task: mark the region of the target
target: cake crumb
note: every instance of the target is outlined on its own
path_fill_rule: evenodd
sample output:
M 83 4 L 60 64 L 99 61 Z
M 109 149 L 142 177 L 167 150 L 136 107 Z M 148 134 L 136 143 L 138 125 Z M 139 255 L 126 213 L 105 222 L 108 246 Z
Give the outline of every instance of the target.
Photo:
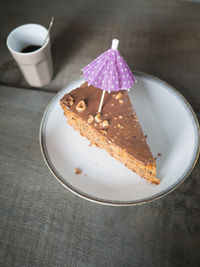
M 145 135 L 145 138 L 149 137 L 147 136 L 149 135 Z
M 99 145 L 98 144 L 94 142 L 93 145 L 97 147 L 99 147 Z
M 74 170 L 75 174 L 79 175 L 79 174 L 83 173 L 82 172 L 80 168 L 75 168 Z
M 157 156 L 159 157 L 163 154 L 160 153 L 158 153 Z
M 157 160 L 156 156 L 155 158 L 154 156 L 154 160 Z
M 123 104 L 124 101 L 120 99 L 119 102 L 121 104 Z

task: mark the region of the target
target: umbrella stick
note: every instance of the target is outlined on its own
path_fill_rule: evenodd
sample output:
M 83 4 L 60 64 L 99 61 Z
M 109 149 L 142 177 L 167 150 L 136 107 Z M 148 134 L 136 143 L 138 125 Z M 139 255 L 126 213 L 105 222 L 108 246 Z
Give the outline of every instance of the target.
M 106 90 L 103 90 L 100 103 L 99 106 L 98 113 L 101 113 L 102 106 L 105 94 Z

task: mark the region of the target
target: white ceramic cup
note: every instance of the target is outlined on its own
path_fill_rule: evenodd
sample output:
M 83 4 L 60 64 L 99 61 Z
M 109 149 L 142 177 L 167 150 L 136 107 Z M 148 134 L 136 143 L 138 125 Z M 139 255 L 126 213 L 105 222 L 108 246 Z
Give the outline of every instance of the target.
M 47 35 L 47 29 L 41 25 L 37 24 L 27 24 L 20 26 L 15 29 L 8 35 L 7 40 L 7 46 L 14 59 L 15 59 L 25 78 L 29 84 L 34 87 L 41 87 L 49 83 L 52 78 L 53 74 L 53 69 L 51 53 L 50 44 L 50 40 L 49 36 L 44 44 L 44 42 Z M 40 46 L 42 47 L 32 52 L 24 53 L 21 52 L 23 49 L 32 45 Z

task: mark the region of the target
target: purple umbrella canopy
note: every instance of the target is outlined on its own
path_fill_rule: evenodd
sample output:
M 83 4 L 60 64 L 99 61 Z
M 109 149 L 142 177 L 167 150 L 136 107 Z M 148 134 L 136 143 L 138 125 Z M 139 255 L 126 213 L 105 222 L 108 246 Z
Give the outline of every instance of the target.
M 85 67 L 82 69 L 83 75 L 88 84 L 103 90 L 98 112 L 101 112 L 101 109 L 103 102 L 105 91 L 112 92 L 110 91 L 129 90 L 133 86 L 136 80 L 130 69 L 125 61 L 117 49 L 118 48 L 119 40 L 113 38 L 111 48 L 106 51 Z

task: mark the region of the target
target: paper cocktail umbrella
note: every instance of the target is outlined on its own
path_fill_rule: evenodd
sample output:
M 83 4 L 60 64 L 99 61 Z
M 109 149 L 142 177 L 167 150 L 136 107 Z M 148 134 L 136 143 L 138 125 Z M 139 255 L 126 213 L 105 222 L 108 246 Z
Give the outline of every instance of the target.
M 111 92 L 111 91 L 128 90 L 133 86 L 136 80 L 130 69 L 125 61 L 118 51 L 119 40 L 113 38 L 111 48 L 106 51 L 85 67 L 82 69 L 83 73 L 83 76 L 89 85 L 93 85 L 95 87 L 103 90 L 98 111 L 100 114 L 102 106 L 104 97 L 106 91 Z

